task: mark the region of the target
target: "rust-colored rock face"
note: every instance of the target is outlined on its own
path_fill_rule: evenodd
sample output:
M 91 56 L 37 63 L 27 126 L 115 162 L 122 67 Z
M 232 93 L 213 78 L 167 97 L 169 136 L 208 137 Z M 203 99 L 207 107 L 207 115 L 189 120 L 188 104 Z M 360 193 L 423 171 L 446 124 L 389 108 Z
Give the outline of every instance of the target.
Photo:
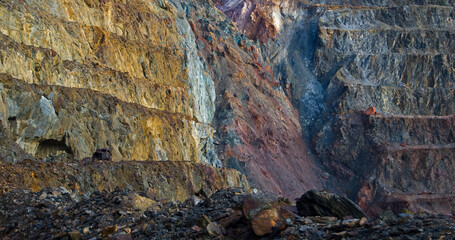
M 214 0 L 215 4 L 219 7 L 219 9 L 229 16 L 231 20 L 235 23 L 239 30 L 250 39 L 254 40 L 258 40 L 263 43 L 267 42 L 269 38 L 275 38 L 280 28 L 280 16 L 272 11 L 276 9 L 279 10 L 279 5 L 280 1 L 272 0 L 266 0 L 264 1 L 260 0 L 242 1 Z
M 0 156 L 3 162 L 13 163 L 28 159 L 51 162 L 67 158 L 81 159 L 92 156 L 97 149 L 109 149 L 112 162 L 127 160 L 150 161 L 182 161 L 235 168 L 245 174 L 256 187 L 294 198 L 310 188 L 322 186 L 315 166 L 306 149 L 298 114 L 274 76 L 271 64 L 263 59 L 260 46 L 247 38 L 257 36 L 262 43 L 278 34 L 277 18 L 272 21 L 261 6 L 249 8 L 250 17 L 242 20 L 249 29 L 242 34 L 210 1 L 190 1 L 172 0 L 166 1 L 120 0 L 98 1 L 79 0 L 61 1 L 48 0 L 38 1 L 0 1 L 0 117 L 2 138 Z M 265 30 L 256 31 L 256 24 L 267 26 Z
M 312 160 L 307 154 L 306 147 L 302 137 L 302 131 L 298 118 L 298 113 L 289 101 L 280 85 L 274 78 L 271 67 L 260 57 L 261 53 L 245 36 L 236 31 L 235 27 L 224 17 L 211 15 L 209 10 L 197 17 L 202 19 L 190 23 L 200 47 L 200 56 L 206 60 L 215 83 L 217 95 L 216 107 L 217 111 L 214 120 L 217 131 L 215 137 L 218 155 L 225 166 L 235 168 L 245 173 L 250 181 L 257 187 L 289 197 L 296 197 L 303 191 L 316 187 L 322 186 L 317 169 Z M 188 4 L 189 13 L 197 13 L 194 4 Z M 226 39 L 217 29 L 223 29 L 229 35 Z
M 455 81 L 454 66 L 454 2 L 433 0 L 425 1 L 400 0 L 392 1 L 336 1 L 288 1 L 246 0 L 242 1 L 217 1 L 219 9 L 226 13 L 241 31 L 253 33 L 247 37 L 260 40 L 263 44 L 261 48 L 263 58 L 270 61 L 274 74 L 300 114 L 300 121 L 307 144 L 312 146 L 309 150 L 324 167 L 327 188 L 345 193 L 371 214 L 375 215 L 388 208 L 398 211 L 403 208 L 452 214 L 453 196 L 455 189 L 453 182 L 455 153 L 454 146 Z M 247 21 L 255 16 L 255 8 L 269 19 L 262 22 Z M 273 23 L 278 32 L 270 35 L 269 25 L 263 22 Z M 248 29 L 255 28 L 260 29 L 253 32 Z
M 216 0 L 120 1 L 67 0 L 7 1 L 0 1 L 0 136 L 0 159 L 12 166 L 25 159 L 53 163 L 89 157 L 98 149 L 109 149 L 108 166 L 124 160 L 153 161 L 183 161 L 194 166 L 201 164 L 234 168 L 243 173 L 253 186 L 294 199 L 310 188 L 325 188 L 341 192 L 354 199 L 372 215 L 386 208 L 397 209 L 405 205 L 409 208 L 448 213 L 437 204 L 427 204 L 432 201 L 450 202 L 455 191 L 454 140 L 455 89 L 454 56 L 454 10 L 452 2 L 433 0 L 422 1 L 404 0 L 383 1 L 363 0 L 341 1 Z M 219 182 L 240 176 L 235 170 L 215 173 Z M 188 196 L 171 184 L 166 186 L 170 192 L 180 192 L 178 199 Z M 190 167 L 182 176 L 193 176 L 199 167 Z M 246 185 L 244 179 L 240 177 L 229 186 Z M 117 183 L 121 187 L 131 179 L 125 178 Z M 121 174 L 129 175 L 135 171 L 131 169 Z M 211 175 L 211 170 L 197 176 Z M 266 219 L 275 214 L 265 212 Z M 227 186 L 220 183 L 213 189 Z M 176 171 L 184 166 L 176 165 Z

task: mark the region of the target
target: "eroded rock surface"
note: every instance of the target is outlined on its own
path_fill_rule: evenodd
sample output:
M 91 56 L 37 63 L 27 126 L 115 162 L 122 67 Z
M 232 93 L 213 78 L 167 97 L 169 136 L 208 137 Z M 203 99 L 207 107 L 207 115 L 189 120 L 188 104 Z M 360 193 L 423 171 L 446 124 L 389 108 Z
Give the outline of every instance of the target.
M 107 148 L 111 150 L 113 161 L 132 160 L 187 161 L 215 166 L 227 166 L 241 171 L 257 187 L 291 197 L 297 196 L 302 191 L 321 186 L 314 162 L 307 155 L 297 112 L 274 77 L 271 66 L 261 57 L 261 49 L 244 35 L 209 1 L 145 1 L 141 0 L 127 1 L 27 1 L 0 1 L 0 11 L 3 20 L 0 24 L 0 78 L 2 82 L 0 108 L 2 133 L 6 139 L 1 145 L 4 162 L 14 162 L 34 158 L 49 161 L 65 154 L 71 158 L 81 159 L 92 156 L 96 149 Z
M 183 201 L 201 190 L 209 195 L 220 189 L 231 187 L 241 187 L 249 191 L 249 185 L 244 175 L 235 170 L 223 168 L 214 168 L 210 166 L 188 162 L 166 161 L 157 162 L 153 161 L 144 162 L 132 161 L 113 162 L 109 161 L 95 161 L 90 163 L 77 161 L 63 162 L 52 162 L 44 163 L 37 161 L 26 160 L 19 163 L 0 164 L 0 193 L 6 193 L 16 189 L 25 189 L 36 192 L 46 188 L 54 188 L 63 187 L 74 192 L 74 197 L 78 198 L 84 195 L 89 195 L 96 191 L 104 191 L 111 192 L 117 190 L 127 190 L 145 193 L 150 197 L 158 199 L 166 198 L 172 201 Z
M 3 1 L 0 6 L 3 21 L 0 25 L 1 48 L 0 53 L 2 79 L 14 78 L 22 80 L 25 84 L 55 85 L 66 91 L 72 97 L 50 92 L 45 96 L 40 91 L 27 95 L 12 91 L 4 92 L 3 102 L 6 116 L 2 114 L 2 121 L 10 136 L 26 153 L 43 158 L 56 152 L 39 149 L 41 144 L 53 145 L 43 148 L 59 148 L 54 145 L 59 145 L 79 159 L 90 156 L 97 148 L 108 147 L 112 150 L 113 160 L 169 160 L 201 162 L 216 166 L 221 166 L 214 149 L 212 120 L 215 110 L 215 88 L 204 64 L 195 56 L 197 51 L 194 36 L 185 17 L 179 14 L 172 3 L 164 8 L 154 1 L 134 1 L 126 3 L 122 1 L 111 1 L 96 3 L 84 1 L 46 1 L 42 2 L 28 1 Z M 142 106 L 142 110 L 131 108 L 122 112 L 114 113 L 117 103 Z M 139 113 L 149 111 L 165 115 L 142 119 Z M 140 132 L 130 131 L 133 123 L 142 125 Z M 82 97 L 77 92 L 81 89 L 92 90 Z M 98 102 L 104 96 L 110 96 L 109 100 Z M 31 112 L 26 107 L 43 110 Z M 86 105 L 86 101 L 94 100 L 91 106 Z M 12 156 L 7 161 L 19 160 Z M 105 112 L 100 112 L 98 108 L 104 108 Z M 72 126 L 79 121 L 79 127 Z M 184 123 L 174 122 L 185 119 Z
M 452 1 L 278 1 L 265 0 L 245 1 L 221 1 L 216 1 L 220 10 L 226 13 L 247 36 L 260 41 L 263 58 L 271 63 L 274 74 L 300 114 L 300 120 L 310 151 L 324 167 L 322 176 L 327 179 L 327 188 L 346 193 L 348 197 L 356 201 L 371 214 L 378 214 L 381 210 L 392 206 L 410 207 L 417 211 L 424 209 L 452 215 L 453 202 L 444 210 L 439 206 L 453 201 L 454 143 L 455 83 L 454 64 L 454 6 Z M 373 106 L 377 114 L 364 114 Z M 251 28 L 261 29 L 252 33 Z M 437 195 L 420 194 L 430 192 Z

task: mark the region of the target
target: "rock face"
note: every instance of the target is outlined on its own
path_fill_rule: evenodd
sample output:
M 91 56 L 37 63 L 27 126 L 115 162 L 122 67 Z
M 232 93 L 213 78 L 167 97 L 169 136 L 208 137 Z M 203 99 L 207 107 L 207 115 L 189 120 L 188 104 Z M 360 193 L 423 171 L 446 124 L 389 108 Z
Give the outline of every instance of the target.
M 26 159 L 38 159 L 52 161 L 64 155 L 70 158 L 81 159 L 92 156 L 96 149 L 110 148 L 112 161 L 128 160 L 183 161 L 207 164 L 215 167 L 226 166 L 240 170 L 257 187 L 291 197 L 298 196 L 302 191 L 321 186 L 314 162 L 308 157 L 297 113 L 274 77 L 271 67 L 261 58 L 261 49 L 237 30 L 233 24 L 208 1 L 150 1 L 136 0 L 127 2 L 118 0 L 102 1 L 74 0 L 64 1 L 38 1 L 0 1 L 2 20 L 0 24 L 0 123 L 2 138 L 0 156 L 4 162 L 16 162 Z
M 274 77 L 271 67 L 261 56 L 261 50 L 236 29 L 232 23 L 215 9 L 204 1 L 192 1 L 185 5 L 187 12 L 194 20 L 191 24 L 198 42 L 201 56 L 206 62 L 215 84 L 217 95 L 214 123 L 216 127 L 215 139 L 218 155 L 225 166 L 237 169 L 245 173 L 252 183 L 260 188 L 290 197 L 294 197 L 300 195 L 302 191 L 321 186 L 323 181 L 319 180 L 317 168 L 313 161 L 307 154 L 307 148 L 302 138 L 302 131 L 298 118 L 298 113 L 293 107 L 280 85 Z
M 373 214 L 385 208 L 407 208 L 440 212 L 442 204 L 454 200 L 455 108 L 454 72 L 455 32 L 453 2 L 435 0 L 415 1 L 331 0 L 311 1 L 267 0 L 231 1 L 137 0 L 125 1 L 119 0 L 17 1 L 0 1 L 0 109 L 0 159 L 5 163 L 16 163 L 29 159 L 52 163 L 89 157 L 98 149 L 108 148 L 113 163 L 124 160 L 153 161 L 180 161 L 217 167 L 225 166 L 241 171 L 254 186 L 291 198 L 298 197 L 306 190 L 323 187 L 345 194 Z M 220 180 L 239 177 L 235 171 L 227 171 Z M 195 167 L 181 176 L 199 176 Z M 218 234 L 217 225 L 211 224 L 211 233 Z M 127 182 L 119 181 L 118 186 L 128 186 Z M 440 203 L 428 204 L 436 199 Z M 445 207 L 445 213 L 453 211 Z M 233 185 L 244 184 L 243 180 Z
M 97 191 L 105 191 L 110 192 L 119 189 L 146 193 L 150 197 L 158 199 L 166 198 L 173 201 L 184 201 L 201 190 L 209 195 L 220 189 L 231 187 L 240 187 L 247 191 L 249 190 L 249 185 L 244 175 L 235 170 L 222 168 L 214 168 L 206 165 L 187 162 L 168 161 L 164 162 L 149 162 L 127 161 L 118 162 L 104 161 L 97 161 L 90 163 L 83 163 L 79 161 L 67 162 L 53 162 L 45 163 L 27 160 L 19 163 L 0 164 L 0 194 L 17 189 L 27 189 L 38 192 L 44 188 L 54 188 L 63 187 L 74 192 L 76 198 L 89 195 Z
M 454 6 L 452 1 L 367 1 L 279 1 L 265 0 L 243 1 L 219 1 L 217 6 L 230 17 L 243 32 L 251 32 L 250 37 L 261 42 L 263 58 L 271 63 L 273 72 L 299 112 L 305 139 L 315 157 L 323 166 L 327 180 L 326 188 L 346 193 L 350 199 L 354 199 L 371 214 L 392 206 L 452 214 L 455 185 L 453 186 L 455 150 L 454 128 L 455 98 L 454 48 L 455 44 Z M 421 192 L 431 192 L 439 197 L 432 197 Z M 440 206 L 450 202 L 444 211 Z M 255 32 L 248 31 L 253 28 L 262 29 Z M 262 20 L 259 15 L 267 19 Z
M 5 112 L 2 116 L 3 126 L 7 128 L 11 138 L 27 153 L 38 156 L 53 146 L 40 150 L 40 145 L 57 145 L 68 150 L 78 159 L 90 156 L 96 148 L 107 147 L 111 148 L 114 160 L 181 160 L 199 162 L 220 166 L 213 144 L 214 129 L 210 125 L 215 112 L 215 90 L 213 82 L 202 62 L 196 56 L 196 46 L 194 35 L 185 17 L 177 15 L 177 11 L 172 4 L 163 9 L 158 3 L 137 1 L 126 3 L 122 1 L 105 1 L 98 3 L 90 1 L 46 1 L 42 2 L 28 1 L 3 1 L 0 5 L 3 20 L 0 26 L 1 48 L 0 52 L 2 79 L 12 76 L 27 84 L 54 85 L 59 89 L 65 89 L 69 96 L 57 94 L 58 90 L 51 90 L 45 97 L 42 92 L 22 95 L 14 92 L 3 93 L 3 108 Z M 117 103 L 132 107 L 141 106 L 142 110 L 129 109 L 124 112 L 115 113 Z M 167 115 L 139 118 L 140 112 L 153 112 Z M 77 89 L 87 89 L 86 96 L 79 96 L 82 102 L 75 101 Z M 101 96 L 110 96 L 109 100 L 98 102 Z M 94 100 L 91 107 L 87 105 L 86 101 Z M 65 109 L 70 104 L 74 104 L 72 109 Z M 99 120 L 90 120 L 88 115 Z M 101 112 L 96 106 L 105 109 Z

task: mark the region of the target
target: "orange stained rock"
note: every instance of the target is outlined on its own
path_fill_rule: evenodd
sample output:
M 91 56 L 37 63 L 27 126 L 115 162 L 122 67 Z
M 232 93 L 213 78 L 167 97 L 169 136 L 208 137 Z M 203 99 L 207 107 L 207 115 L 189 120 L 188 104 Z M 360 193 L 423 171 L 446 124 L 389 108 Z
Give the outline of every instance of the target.
M 374 115 L 378 114 L 377 113 L 376 110 L 376 108 L 372 106 L 368 108 L 365 112 L 365 114 L 369 116 Z
M 252 228 L 256 235 L 258 236 L 262 236 L 266 234 L 270 233 L 274 230 L 272 229 L 277 226 L 279 221 L 279 215 L 276 208 L 271 208 L 273 209 L 267 209 L 262 211 L 258 214 L 252 219 Z

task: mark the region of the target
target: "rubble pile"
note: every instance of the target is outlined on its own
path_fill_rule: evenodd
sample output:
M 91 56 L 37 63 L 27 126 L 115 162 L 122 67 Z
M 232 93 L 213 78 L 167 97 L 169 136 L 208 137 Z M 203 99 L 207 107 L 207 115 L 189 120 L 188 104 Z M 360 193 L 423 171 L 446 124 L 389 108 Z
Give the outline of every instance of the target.
M 297 207 L 286 199 L 264 194 L 249 194 L 238 188 L 231 188 L 218 191 L 209 197 L 202 191 L 183 202 L 173 202 L 166 199 L 150 199 L 144 194 L 132 191 L 96 192 L 89 196 L 76 194 L 62 187 L 34 192 L 23 190 L 16 190 L 0 196 L 0 236 L 4 239 L 115 239 L 119 240 L 138 239 L 322 239 L 437 239 L 442 237 L 451 238 L 455 235 L 455 221 L 453 217 L 426 214 L 402 213 L 395 215 L 390 212 L 375 220 L 364 217 L 360 218 L 325 216 L 301 216 L 297 214 Z

